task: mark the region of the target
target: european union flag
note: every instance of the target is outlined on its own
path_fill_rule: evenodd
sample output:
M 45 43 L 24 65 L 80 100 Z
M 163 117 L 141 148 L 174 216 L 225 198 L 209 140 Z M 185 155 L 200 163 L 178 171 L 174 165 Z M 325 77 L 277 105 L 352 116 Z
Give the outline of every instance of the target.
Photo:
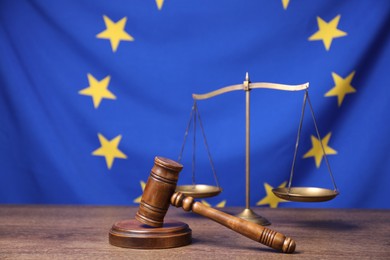
M 250 107 L 251 207 L 311 207 L 390 208 L 387 190 L 390 184 L 390 125 L 388 113 L 390 109 L 390 1 L 384 1 L 306 1 L 284 0 L 262 1 L 175 1 L 171 0 L 141 1 L 93 1 L 3 0 L 0 4 L 0 203 L 103 204 L 136 205 L 156 155 L 175 159 L 179 156 L 193 103 L 192 94 L 204 94 L 229 85 L 242 84 L 248 71 L 252 82 L 267 82 L 294 85 L 310 82 L 309 92 L 319 131 L 319 138 L 307 107 L 302 124 L 299 146 L 296 156 L 293 186 L 334 188 L 324 154 L 328 160 L 340 195 L 329 202 L 311 204 L 286 202 L 274 196 L 271 189 L 286 186 L 289 180 L 304 92 L 291 92 L 268 89 L 252 89 Z M 216 185 L 209 161 L 210 152 L 218 183 L 224 191 L 220 195 L 202 201 L 213 206 L 243 206 L 245 201 L 245 91 L 236 91 L 197 102 L 208 149 L 204 148 L 202 131 L 198 128 L 196 135 L 190 127 L 182 155 L 183 170 L 179 181 L 181 185 L 195 182 Z M 192 165 L 194 149 L 196 153 L 196 165 Z

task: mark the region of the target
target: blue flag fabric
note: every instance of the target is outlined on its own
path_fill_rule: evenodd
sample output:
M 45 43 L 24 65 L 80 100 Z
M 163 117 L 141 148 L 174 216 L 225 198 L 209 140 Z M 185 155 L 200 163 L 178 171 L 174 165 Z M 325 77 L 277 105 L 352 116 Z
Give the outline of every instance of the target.
M 250 195 L 252 207 L 301 207 L 390 208 L 388 189 L 390 185 L 390 90 L 390 1 L 384 1 L 306 1 L 284 0 L 262 1 L 186 1 L 163 0 L 148 1 L 96 1 L 2 0 L 0 6 L 0 203 L 22 203 L 136 205 L 156 155 L 178 159 L 193 102 L 192 93 L 202 94 L 230 85 L 243 83 L 247 71 L 252 82 L 269 82 L 293 85 L 310 82 L 309 93 L 321 137 L 317 137 L 310 110 L 306 107 L 292 182 L 292 186 L 334 188 L 321 146 L 322 141 L 340 195 L 333 200 L 322 203 L 302 203 L 281 201 L 270 192 L 272 188 L 285 187 L 289 179 L 304 93 L 264 89 L 251 89 L 250 141 L 251 161 Z M 213 206 L 243 206 L 245 201 L 245 91 L 236 91 L 205 100 L 199 100 L 197 104 L 218 180 L 223 192 L 216 197 L 202 200 Z M 195 183 L 216 185 L 199 125 L 196 134 L 196 154 Z M 190 184 L 193 180 L 193 131 L 190 127 L 182 159 L 185 168 L 180 175 L 179 184 Z

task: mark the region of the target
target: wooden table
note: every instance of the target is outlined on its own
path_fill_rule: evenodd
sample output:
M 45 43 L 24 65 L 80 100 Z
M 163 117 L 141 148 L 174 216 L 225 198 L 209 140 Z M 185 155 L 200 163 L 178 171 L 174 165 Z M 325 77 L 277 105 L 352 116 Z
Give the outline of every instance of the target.
M 351 210 L 329 209 L 284 209 L 254 208 L 254 211 L 269 219 L 272 223 L 271 228 L 293 238 L 297 244 L 296 252 L 292 255 L 280 253 L 239 235 L 234 232 L 207 219 L 174 207 L 170 208 L 166 217 L 188 223 L 192 231 L 193 240 L 191 245 L 172 249 L 142 250 L 121 248 L 113 246 L 108 243 L 108 232 L 114 222 L 134 217 L 137 207 L 46 206 L 18 206 L 0 205 L 0 259 L 144 259 L 282 259 L 286 258 L 309 259 L 390 259 L 390 210 Z M 225 207 L 224 211 L 231 214 L 239 213 L 242 209 Z

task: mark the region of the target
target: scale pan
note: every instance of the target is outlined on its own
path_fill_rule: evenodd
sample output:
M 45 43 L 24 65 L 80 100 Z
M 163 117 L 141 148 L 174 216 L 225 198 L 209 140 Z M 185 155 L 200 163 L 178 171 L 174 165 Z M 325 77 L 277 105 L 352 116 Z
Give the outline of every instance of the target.
M 339 193 L 336 191 L 322 188 L 312 187 L 292 187 L 290 188 L 287 187 L 283 188 L 276 188 L 272 190 L 274 194 L 278 197 L 289 201 L 304 202 L 321 202 L 330 200 L 336 197 Z
M 185 195 L 190 196 L 194 198 L 202 198 L 213 197 L 219 194 L 222 190 L 220 187 L 207 185 L 195 184 L 197 185 L 187 185 L 177 186 L 176 191 L 176 192 L 180 192 Z

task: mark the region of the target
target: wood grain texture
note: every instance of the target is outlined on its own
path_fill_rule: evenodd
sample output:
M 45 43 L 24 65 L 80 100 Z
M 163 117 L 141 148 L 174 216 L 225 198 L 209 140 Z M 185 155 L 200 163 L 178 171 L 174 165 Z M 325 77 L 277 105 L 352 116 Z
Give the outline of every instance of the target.
M 192 230 L 193 241 L 191 245 L 169 249 L 144 250 L 121 248 L 110 245 L 108 241 L 108 234 L 111 227 L 116 221 L 134 217 L 138 207 L 101 207 L 79 206 L 18 206 L 0 205 L 0 259 L 159 259 L 292 259 L 389 259 L 390 253 L 390 210 L 351 210 L 329 209 L 281 209 L 255 208 L 254 211 L 268 218 L 272 223 L 271 227 L 293 238 L 297 243 L 297 248 L 294 254 L 285 255 L 239 235 L 203 217 L 172 207 L 168 211 L 166 218 L 173 219 L 187 223 Z M 223 210 L 230 214 L 238 214 L 242 208 L 228 208 Z

